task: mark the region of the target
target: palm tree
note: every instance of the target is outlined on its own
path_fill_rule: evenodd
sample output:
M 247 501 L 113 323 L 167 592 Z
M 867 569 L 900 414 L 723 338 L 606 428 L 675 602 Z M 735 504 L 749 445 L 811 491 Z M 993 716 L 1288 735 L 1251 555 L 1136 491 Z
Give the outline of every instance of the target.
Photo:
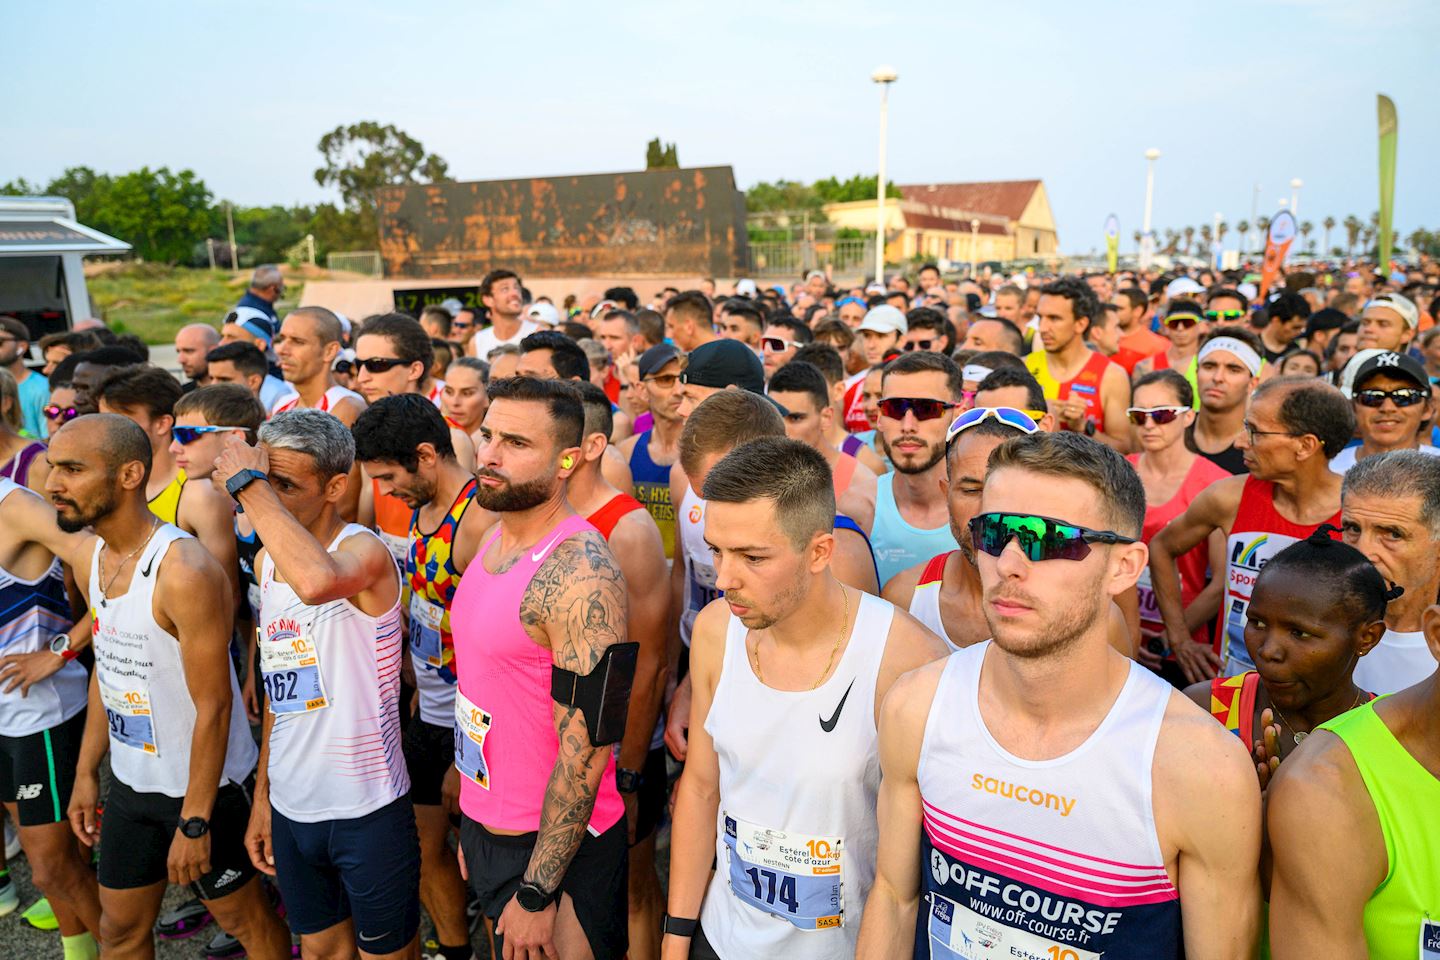
M 1248 235 L 1251 225 L 1248 220 L 1241 219 L 1237 224 L 1237 229 L 1239 233 L 1239 252 L 1242 258 L 1245 254 L 1248 240 Z
M 1216 229 L 1216 243 L 1223 247 L 1225 237 L 1229 230 L 1229 224 L 1223 219 L 1218 222 Z
M 1308 220 L 1300 223 L 1298 229 L 1305 247 L 1309 250 L 1309 235 L 1313 232 L 1314 224 Z
M 1407 237 L 1407 245 L 1413 252 L 1418 253 L 1423 252 L 1426 246 L 1429 235 L 1427 231 L 1422 228 L 1417 228 Z
M 1257 237 L 1257 250 L 1263 253 L 1268 242 L 1268 231 L 1271 221 L 1270 217 L 1261 215 L 1255 222 L 1255 226 Z
M 1362 253 L 1368 254 L 1374 244 L 1377 231 L 1375 227 L 1367 225 L 1363 230 L 1362 239 Z
M 1187 256 L 1190 254 L 1196 232 L 1195 226 L 1187 226 L 1183 228 L 1184 242 L 1184 251 Z
M 1331 231 L 1336 225 L 1335 217 L 1327 215 L 1322 221 L 1322 226 L 1324 230 L 1323 238 L 1322 249 L 1327 250 L 1331 250 L 1330 241 L 1330 235 Z
M 1166 228 L 1164 232 L 1166 242 L 1164 249 L 1167 254 L 1174 254 L 1179 242 L 1179 233 L 1175 230 L 1171 228 Z
M 1354 248 L 1360 237 L 1363 225 L 1359 218 L 1352 214 L 1346 216 L 1343 223 L 1346 234 L 1347 243 L 1346 254 L 1347 258 L 1353 258 Z
M 1201 239 L 1203 248 L 1208 252 L 1214 249 L 1212 242 L 1214 238 L 1213 228 L 1208 224 L 1200 226 L 1199 233 Z

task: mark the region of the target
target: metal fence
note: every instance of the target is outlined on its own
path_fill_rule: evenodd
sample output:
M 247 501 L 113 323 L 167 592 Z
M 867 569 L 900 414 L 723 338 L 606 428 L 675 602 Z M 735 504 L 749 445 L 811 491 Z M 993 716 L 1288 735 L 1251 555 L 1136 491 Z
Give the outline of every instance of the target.
M 326 258 L 326 267 L 331 270 L 351 272 L 376 277 L 383 277 L 383 262 L 379 251 L 353 251 L 349 252 L 330 252 Z
M 749 274 L 760 277 L 781 276 L 800 276 L 813 269 L 828 269 L 832 276 L 845 276 L 864 273 L 867 265 L 873 265 L 874 252 L 873 237 L 848 238 L 806 241 L 752 241 L 748 244 L 749 256 Z

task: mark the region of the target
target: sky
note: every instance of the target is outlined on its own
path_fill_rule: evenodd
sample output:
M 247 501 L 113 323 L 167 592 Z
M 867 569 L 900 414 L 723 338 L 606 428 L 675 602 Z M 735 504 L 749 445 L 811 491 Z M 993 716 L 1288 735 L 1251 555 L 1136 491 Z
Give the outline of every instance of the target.
M 1433 40 L 1440 35 L 1440 4 L 1426 0 L 1213 0 L 1207 3 L 1062 2 L 881 4 L 842 0 L 819 3 L 571 2 L 290 2 L 105 4 L 49 1 L 0 4 L 5 69 L 0 74 L 0 180 L 44 181 L 73 165 L 117 174 L 143 166 L 194 169 L 220 198 L 257 206 L 337 199 L 314 182 L 320 136 L 338 126 L 366 119 L 395 124 L 446 160 L 455 179 L 497 179 L 640 169 L 651 137 L 675 143 L 684 166 L 731 165 L 741 189 L 760 181 L 875 172 L 880 92 L 869 76 L 882 63 L 899 72 L 890 94 L 888 176 L 897 183 L 1043 178 L 1066 253 L 1101 249 L 1105 216 L 1118 215 L 1125 250 L 1142 219 L 1147 148 L 1156 147 L 1155 229 L 1210 223 L 1217 211 L 1232 225 L 1250 217 L 1257 183 L 1260 214 L 1272 214 L 1301 177 L 1300 220 L 1314 220 L 1368 214 L 1378 206 L 1376 92 L 1391 95 L 1399 110 L 1396 233 L 1440 226 L 1440 111 Z

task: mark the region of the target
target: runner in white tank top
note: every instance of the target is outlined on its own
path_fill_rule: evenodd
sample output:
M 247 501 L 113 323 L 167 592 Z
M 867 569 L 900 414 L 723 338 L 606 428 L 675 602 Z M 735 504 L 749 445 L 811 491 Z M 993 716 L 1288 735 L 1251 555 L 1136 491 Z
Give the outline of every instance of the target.
M 1143 487 L 1129 464 L 1115 450 L 1075 433 L 1034 433 L 1008 440 L 990 453 L 979 510 L 969 526 L 992 640 L 967 647 L 902 679 L 882 707 L 879 744 L 882 766 L 879 867 L 856 954 L 864 960 L 886 960 L 908 954 L 919 960 L 1039 958 L 1046 960 L 1161 960 L 1168 958 L 1251 956 L 1258 935 L 1259 783 L 1243 747 L 1179 693 L 1109 646 L 1112 598 L 1132 588 L 1145 564 Z
M 832 572 L 834 495 L 824 455 L 799 441 L 768 437 L 743 444 L 718 462 L 706 477 L 708 539 L 725 599 L 709 605 L 696 620 L 692 651 L 693 702 L 686 768 L 678 791 L 672 847 L 668 937 L 688 937 L 693 958 L 825 960 L 853 957 L 865 898 L 874 875 L 878 776 L 876 705 L 898 675 L 943 655 L 944 644 L 892 604 L 839 583 Z M 815 529 L 797 547 L 808 519 Z
M 721 594 L 716 585 L 716 574 L 709 548 L 705 540 L 705 519 L 706 503 L 688 484 L 676 519 L 681 557 L 675 561 L 684 565 L 684 578 L 679 627 L 682 642 L 688 649 L 696 615 Z
M 362 410 L 365 405 L 364 399 L 361 395 L 338 384 L 331 384 L 322 395 L 320 401 L 314 408 L 326 412 L 330 412 L 335 408 L 339 406 L 342 401 L 349 400 L 355 402 Z M 302 407 L 300 394 L 296 393 L 278 403 L 272 411 L 273 415 Z

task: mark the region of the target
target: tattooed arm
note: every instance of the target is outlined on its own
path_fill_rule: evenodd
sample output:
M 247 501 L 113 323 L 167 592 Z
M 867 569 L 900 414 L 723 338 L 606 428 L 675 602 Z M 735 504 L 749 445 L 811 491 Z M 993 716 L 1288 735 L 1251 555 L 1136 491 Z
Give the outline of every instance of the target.
M 554 665 L 584 676 L 591 672 L 610 645 L 627 640 L 626 586 L 619 567 L 602 536 L 592 531 L 575 536 L 562 543 L 538 570 L 521 603 L 520 618 L 528 633 L 551 648 Z M 556 890 L 584 836 L 612 747 L 592 747 L 583 714 L 577 708 L 553 704 L 554 721 L 559 741 L 559 751 L 546 793 L 537 840 L 524 879 L 546 890 Z

